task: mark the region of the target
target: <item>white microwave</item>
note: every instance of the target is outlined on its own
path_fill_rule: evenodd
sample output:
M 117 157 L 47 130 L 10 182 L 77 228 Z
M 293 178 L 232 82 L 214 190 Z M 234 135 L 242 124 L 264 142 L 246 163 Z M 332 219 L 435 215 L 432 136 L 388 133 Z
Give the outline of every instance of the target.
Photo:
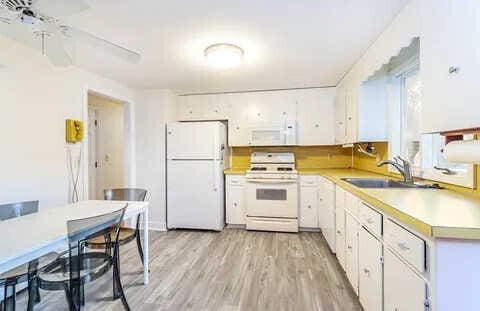
M 286 122 L 280 125 L 264 126 L 254 126 L 250 128 L 249 137 L 249 145 L 254 146 L 290 146 L 296 144 L 296 122 Z

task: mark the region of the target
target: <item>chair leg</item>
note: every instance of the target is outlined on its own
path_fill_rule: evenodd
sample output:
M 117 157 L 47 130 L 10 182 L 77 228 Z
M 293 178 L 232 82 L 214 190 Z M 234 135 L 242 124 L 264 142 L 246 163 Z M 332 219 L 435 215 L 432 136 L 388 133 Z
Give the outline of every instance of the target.
M 116 282 L 116 288 L 118 289 L 118 293 L 120 297 L 125 310 L 130 311 L 130 308 L 126 299 L 126 297 L 124 293 L 123 287 L 121 283 L 119 267 L 119 261 L 114 262 L 114 266 L 113 268 L 114 272 L 113 274 L 114 282 Z
M 138 252 L 143 266 L 144 263 L 144 258 L 142 246 L 141 241 L 140 233 L 137 230 L 136 236 L 136 240 Z
M 34 305 L 40 301 L 38 284 L 36 279 L 33 275 L 33 277 L 29 277 L 28 284 L 28 299 L 27 310 L 29 311 L 33 311 Z
M 115 300 L 119 298 L 120 298 L 120 296 L 117 279 L 120 279 L 120 257 L 118 251 L 117 254 L 115 258 L 113 260 L 113 267 L 114 265 L 113 274 L 113 299 Z
M 85 297 L 84 282 L 81 282 L 79 289 L 80 291 L 80 304 L 81 306 L 85 306 Z
M 15 284 L 10 284 L 6 283 L 4 286 L 4 293 L 3 310 L 6 311 L 15 311 L 16 305 L 16 288 Z M 9 293 L 11 293 L 11 294 L 9 298 Z

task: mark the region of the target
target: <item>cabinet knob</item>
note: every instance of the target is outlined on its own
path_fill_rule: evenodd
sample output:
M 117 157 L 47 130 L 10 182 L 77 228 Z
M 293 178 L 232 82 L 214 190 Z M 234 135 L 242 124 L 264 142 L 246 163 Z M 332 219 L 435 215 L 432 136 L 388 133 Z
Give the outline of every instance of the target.
M 449 74 L 459 73 L 458 72 L 460 71 L 460 67 L 455 66 L 451 66 L 450 68 L 449 66 Z
M 319 124 L 315 124 L 315 127 L 318 128 L 319 126 Z
M 241 128 L 238 126 L 235 128 L 238 130 Z
M 216 113 L 218 113 L 218 110 L 216 109 L 213 111 Z
M 190 110 L 189 113 L 190 114 L 194 113 Z
M 339 125 L 343 125 L 343 122 L 338 122 Z
M 257 113 L 257 116 L 260 117 L 262 115 L 259 113 Z
M 348 117 L 348 120 L 352 120 L 352 117 Z
M 310 209 L 311 209 L 311 205 L 306 206 Z
M 319 201 L 323 201 L 323 199 L 321 198 L 319 198 Z
M 341 231 L 339 230 L 337 230 L 337 234 L 341 234 Z
M 350 250 L 352 250 L 352 246 L 348 245 L 347 248 Z
M 237 203 L 234 203 L 235 208 L 237 205 Z
M 288 113 L 284 112 L 283 111 L 283 115 L 286 115 Z

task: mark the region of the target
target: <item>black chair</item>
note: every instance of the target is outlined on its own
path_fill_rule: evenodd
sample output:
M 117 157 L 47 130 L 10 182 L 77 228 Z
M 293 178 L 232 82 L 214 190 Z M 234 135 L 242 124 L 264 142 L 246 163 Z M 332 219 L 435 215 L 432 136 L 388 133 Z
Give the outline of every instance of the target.
M 69 249 L 59 256 L 57 260 L 46 267 L 38 275 L 38 285 L 41 289 L 54 291 L 63 290 L 66 295 L 70 311 L 78 311 L 85 304 L 84 285 L 97 279 L 104 275 L 113 267 L 114 293 L 114 298 L 120 298 L 125 309 L 130 310 L 129 306 L 124 293 L 120 278 L 118 267 L 118 256 L 119 252 L 118 241 L 121 223 L 125 212 L 126 207 L 111 213 L 93 217 L 68 221 L 67 224 Z M 109 252 L 104 252 L 100 251 L 90 252 L 85 251 L 87 241 L 100 236 L 105 237 L 108 241 L 109 245 L 113 248 L 113 255 Z M 114 240 L 108 240 L 113 229 L 115 231 Z
M 125 201 L 144 201 L 148 190 L 141 189 L 129 188 L 119 188 L 117 189 L 110 189 L 104 190 L 104 200 Z M 140 258 L 143 265 L 143 251 L 141 242 L 140 231 L 140 214 L 139 214 L 136 221 L 136 225 L 134 229 L 127 227 L 120 227 L 119 244 L 123 245 L 136 240 L 137 247 Z M 105 239 L 99 238 L 89 240 L 86 246 L 93 249 L 104 248 L 108 247 Z M 110 239 L 112 240 L 112 236 Z
M 37 285 L 35 285 L 37 272 L 42 268 L 54 261 L 57 257 L 57 253 L 50 253 L 28 263 L 21 265 L 1 274 L 0 275 L 0 286 L 4 286 L 4 298 L 0 306 L 0 310 L 8 311 L 16 309 L 16 288 L 18 284 L 27 282 L 29 296 L 27 310 L 33 310 L 34 304 L 40 301 L 40 296 Z M 27 202 L 22 202 L 0 205 L 0 220 L 2 221 L 38 212 L 39 206 L 39 201 L 25 201 Z

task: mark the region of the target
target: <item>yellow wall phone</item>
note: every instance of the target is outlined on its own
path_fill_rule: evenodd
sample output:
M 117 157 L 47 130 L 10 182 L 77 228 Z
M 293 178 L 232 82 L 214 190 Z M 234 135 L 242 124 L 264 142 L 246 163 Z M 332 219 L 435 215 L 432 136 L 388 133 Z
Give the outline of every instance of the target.
M 84 136 L 84 125 L 82 121 L 78 120 L 67 119 L 66 122 L 66 139 L 67 143 L 75 143 L 80 142 L 83 140 Z

